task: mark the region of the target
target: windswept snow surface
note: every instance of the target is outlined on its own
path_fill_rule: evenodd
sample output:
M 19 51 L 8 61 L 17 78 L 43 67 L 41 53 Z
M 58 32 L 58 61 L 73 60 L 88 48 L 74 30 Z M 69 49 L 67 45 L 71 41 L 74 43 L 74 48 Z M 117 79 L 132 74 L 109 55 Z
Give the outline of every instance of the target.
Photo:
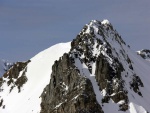
M 11 93 L 9 93 L 10 87 L 9 88 L 5 82 L 3 85 L 3 89 L 5 89 L 3 93 L 0 93 L 1 99 L 3 99 L 4 100 L 3 105 L 6 105 L 4 110 L 1 106 L 0 111 L 0 113 L 39 113 L 41 108 L 40 107 L 41 99 L 40 97 L 43 90 L 50 80 L 51 68 L 54 63 L 54 61 L 59 59 L 63 54 L 69 52 L 70 48 L 70 42 L 66 43 L 61 43 L 53 46 L 41 52 L 32 58 L 31 57 L 31 62 L 28 64 L 27 69 L 26 75 L 28 79 L 28 81 L 23 86 L 20 93 L 18 93 L 18 89 L 16 88 L 13 89 Z

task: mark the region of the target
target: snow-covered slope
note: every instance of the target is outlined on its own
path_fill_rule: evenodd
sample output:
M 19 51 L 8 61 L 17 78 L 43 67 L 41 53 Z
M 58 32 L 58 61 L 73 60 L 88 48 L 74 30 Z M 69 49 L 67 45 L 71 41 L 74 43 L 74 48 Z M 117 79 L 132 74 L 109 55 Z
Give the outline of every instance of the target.
M 28 80 L 27 80 L 26 84 L 23 85 L 20 92 L 18 92 L 18 88 L 16 87 L 15 86 L 11 92 L 10 93 L 11 85 L 12 87 L 16 80 L 8 86 L 7 84 L 8 78 L 3 78 L 5 81 L 1 87 L 2 91 L 1 89 L 0 96 L 0 103 L 2 103 L 1 107 L 0 108 L 0 113 L 39 113 L 40 111 L 40 107 L 41 99 L 40 97 L 43 90 L 45 86 L 49 83 L 51 71 L 51 68 L 55 60 L 58 60 L 60 56 L 62 56 L 64 53 L 69 51 L 70 49 L 70 42 L 68 43 L 63 43 L 57 44 L 41 52 L 32 58 L 30 64 L 29 62 L 26 68 L 27 69 L 26 74 L 25 74 Z M 22 70 L 19 75 L 20 77 L 24 70 Z
M 146 61 L 129 48 L 118 33 L 113 27 L 109 21 L 105 20 L 101 22 L 96 20 L 92 20 L 89 24 L 85 25 L 84 27 L 74 40 L 70 43 L 63 43 L 55 45 L 43 51 L 32 58 L 26 62 L 18 62 L 8 71 L 4 75 L 0 80 L 0 113 L 48 113 L 46 112 L 41 112 L 41 109 L 47 111 L 51 113 L 66 113 L 65 110 L 69 113 L 70 111 L 88 113 L 124 113 L 146 113 L 150 112 L 150 94 L 150 87 L 149 89 L 150 81 L 150 63 Z M 56 98 L 60 96 L 59 95 L 63 96 L 60 98 Z M 56 105 L 48 105 L 52 103 Z M 91 90 L 88 93 L 87 89 Z M 90 92 L 93 90 L 94 94 Z M 76 79 L 74 82 L 73 78 Z M 80 110 L 81 106 L 83 108 Z M 89 83 L 88 85 L 85 83 Z M 89 101 L 91 98 L 91 102 Z

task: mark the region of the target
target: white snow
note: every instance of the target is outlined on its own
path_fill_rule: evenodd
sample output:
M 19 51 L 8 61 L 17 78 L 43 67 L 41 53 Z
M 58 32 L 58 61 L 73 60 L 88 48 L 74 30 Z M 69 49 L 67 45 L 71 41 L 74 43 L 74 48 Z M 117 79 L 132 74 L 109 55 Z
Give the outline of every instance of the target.
M 63 82 L 64 87 L 65 85 L 65 90 L 68 90 L 68 86 Z
M 104 19 L 101 23 L 105 25 L 106 24 L 110 24 L 110 22 L 106 19 Z
M 104 89 L 102 91 L 101 90 L 102 96 L 106 96 L 106 92 L 107 93 L 105 89 Z
M 117 104 L 124 104 L 126 102 L 124 100 L 120 100 Z
M 57 104 L 55 108 L 57 108 L 63 104 L 61 103 L 58 104 L 58 106 Z
M 143 107 L 131 102 L 129 105 L 131 107 L 129 109 L 130 113 L 147 113 L 147 111 L 145 111 L 145 109 Z
M 57 44 L 41 52 L 32 58 L 31 57 L 31 62 L 28 64 L 27 69 L 26 75 L 28 79 L 27 83 L 21 88 L 21 92 L 19 93 L 18 94 L 18 90 L 16 87 L 11 91 L 13 92 L 9 93 L 10 87 L 9 88 L 5 82 L 2 87 L 5 89 L 3 93 L 2 91 L 0 94 L 0 99 L 3 99 L 4 100 L 3 105 L 7 105 L 5 107 L 5 109 L 0 108 L 0 113 L 33 113 L 39 113 L 41 108 L 40 107 L 41 99 L 40 97 L 43 90 L 50 80 L 51 68 L 54 63 L 54 61 L 59 59 L 64 53 L 69 51 L 70 49 L 70 42 L 66 43 L 63 43 Z M 67 90 L 67 87 L 66 88 Z

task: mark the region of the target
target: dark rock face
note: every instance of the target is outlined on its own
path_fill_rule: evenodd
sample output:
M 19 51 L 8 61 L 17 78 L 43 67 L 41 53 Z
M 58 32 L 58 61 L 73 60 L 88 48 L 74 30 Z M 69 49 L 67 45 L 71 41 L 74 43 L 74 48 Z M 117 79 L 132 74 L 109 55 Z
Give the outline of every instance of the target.
M 131 82 L 130 83 L 130 88 L 132 88 L 134 92 L 140 94 L 138 95 L 142 96 L 142 94 L 139 88 L 140 87 L 144 87 L 144 85 L 139 76 L 137 76 L 134 74 Z
M 61 57 L 59 61 L 56 61 L 52 68 L 53 73 L 52 71 L 51 77 L 50 84 L 46 86 L 41 96 L 42 98 L 41 109 L 41 113 L 103 113 L 103 112 L 100 105 L 97 103 L 95 94 L 94 93 L 92 85 L 90 80 L 86 78 L 81 76 L 78 69 L 76 69 L 76 68 L 69 57 L 69 55 L 68 54 L 64 54 L 62 58 Z
M 115 60 L 113 67 L 114 65 L 115 69 L 110 65 L 106 59 L 107 58 L 103 55 L 101 53 L 97 59 L 96 64 L 95 76 L 96 74 L 95 78 L 99 86 L 101 91 L 104 90 L 106 91 L 106 93 L 102 100 L 101 99 L 102 103 L 108 103 L 111 98 L 115 103 L 118 103 L 120 101 L 124 101 L 124 103 L 119 105 L 120 109 L 120 110 L 124 111 L 128 110 L 128 98 L 127 93 L 128 93 L 124 87 L 124 80 L 122 79 L 121 72 L 125 71 L 124 70 L 123 66 L 122 65 L 118 60 L 117 58 L 114 58 L 114 62 Z

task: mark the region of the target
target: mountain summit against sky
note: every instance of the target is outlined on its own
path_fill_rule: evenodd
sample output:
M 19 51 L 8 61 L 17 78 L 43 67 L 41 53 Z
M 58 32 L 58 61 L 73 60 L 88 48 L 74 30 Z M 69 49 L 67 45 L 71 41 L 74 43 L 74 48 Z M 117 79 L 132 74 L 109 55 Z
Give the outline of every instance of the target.
M 149 89 L 150 81 L 149 77 L 150 71 L 150 63 L 146 61 L 130 49 L 126 44 L 121 37 L 108 20 L 98 21 L 93 19 L 89 24 L 85 25 L 81 31 L 77 36 L 72 42 L 64 43 L 57 44 L 41 52 L 26 62 L 18 62 L 11 68 L 6 72 L 0 80 L 0 113 L 125 113 L 146 113 L 150 112 L 150 102 L 149 98 L 150 88 Z

